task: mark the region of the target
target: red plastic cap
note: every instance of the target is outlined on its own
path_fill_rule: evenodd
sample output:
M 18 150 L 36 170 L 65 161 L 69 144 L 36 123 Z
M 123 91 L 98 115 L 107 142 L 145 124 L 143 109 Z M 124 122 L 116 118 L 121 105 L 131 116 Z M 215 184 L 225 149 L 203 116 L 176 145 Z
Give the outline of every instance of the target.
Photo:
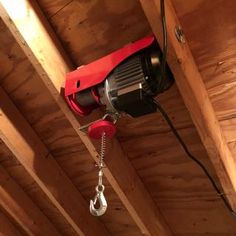
M 106 120 L 102 120 L 94 123 L 90 126 L 89 125 L 88 132 L 89 136 L 94 139 L 101 139 L 103 132 L 107 133 L 106 134 L 106 137 L 111 138 L 113 138 L 116 132 L 116 128 L 114 124 L 114 123 L 111 122 Z

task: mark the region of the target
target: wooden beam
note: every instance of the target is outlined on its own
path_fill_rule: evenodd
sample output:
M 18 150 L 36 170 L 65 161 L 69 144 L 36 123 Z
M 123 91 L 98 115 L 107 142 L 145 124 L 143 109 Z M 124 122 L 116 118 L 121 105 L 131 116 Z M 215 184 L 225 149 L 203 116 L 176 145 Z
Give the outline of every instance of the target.
M 0 231 L 0 236 L 22 236 L 22 235 L 19 231 L 9 220 L 0 210 L 0 226 L 1 224 Z
M 9 0 L 0 0 L 0 14 L 3 20 L 8 27 L 19 44 L 22 48 L 29 59 L 54 98 L 56 102 L 71 124 L 94 159 L 97 163 L 99 155 L 94 145 L 88 137 L 79 130 L 81 124 L 68 107 L 63 97 L 60 93 L 65 81 L 65 73 L 73 69 L 66 59 L 65 54 L 58 44 L 57 38 L 41 13 L 39 7 L 35 5 L 35 1 L 19 0 L 12 0 L 9 5 Z M 172 235 L 166 223 L 139 177 L 123 152 L 117 140 L 114 140 L 110 146 L 108 156 L 105 161 L 106 163 L 105 176 L 140 229 L 144 235 Z M 15 14 L 14 5 L 17 9 L 19 5 L 21 9 L 18 9 L 19 14 Z
M 57 236 L 61 235 L 55 228 L 45 215 L 41 211 L 26 194 L 21 188 L 9 175 L 1 165 L 0 168 L 0 204 L 3 209 L 21 226 L 28 235 L 34 235 L 43 236 L 48 235 Z M 10 223 L 2 224 L 1 223 L 4 219 L 2 213 L 0 213 L 0 236 L 1 234 L 1 230 L 3 230 L 2 232 L 10 232 L 2 235 L 13 235 L 16 230 L 10 226 Z M 12 232 L 12 234 L 9 233 Z M 16 235 L 20 234 L 15 234 Z
M 69 179 L 62 170 L 52 156 L 40 139 L 34 131 L 7 96 L 4 91 L 0 87 L 0 137 L 36 182 L 69 223 L 79 235 L 95 235 L 104 236 L 109 234 L 101 222 L 90 214 L 88 209 L 88 205 Z M 47 236 L 51 234 L 43 234 Z
M 203 143 L 214 166 L 225 193 L 233 209 L 236 210 L 236 162 L 231 153 L 224 137 L 215 113 L 211 103 L 206 89 L 200 74 L 193 58 L 187 42 L 181 44 L 177 39 L 175 33 L 175 27 L 180 25 L 173 7 L 170 0 L 165 0 L 168 41 L 168 58 L 167 56 L 168 63 L 175 77 L 176 82 L 185 104 L 197 129 Z M 154 33 L 161 46 L 162 44 L 162 30 L 160 18 L 160 0 L 152 0 L 148 1 L 144 0 L 140 0 L 141 3 Z

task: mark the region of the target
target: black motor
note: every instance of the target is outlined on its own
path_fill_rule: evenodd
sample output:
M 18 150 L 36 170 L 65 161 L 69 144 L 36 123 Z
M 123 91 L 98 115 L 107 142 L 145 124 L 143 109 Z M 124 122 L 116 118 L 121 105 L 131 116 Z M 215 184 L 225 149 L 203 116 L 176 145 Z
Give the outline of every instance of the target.
M 162 73 L 162 64 L 161 66 L 162 55 L 161 50 L 156 42 L 150 46 L 134 54 L 126 59 L 115 68 L 112 71 L 103 82 L 96 87 L 96 92 L 99 98 L 99 102 L 100 105 L 104 105 L 108 113 L 127 113 L 133 117 L 137 117 L 154 112 L 156 112 L 156 105 L 153 100 L 154 97 L 168 89 L 172 84 L 174 80 L 168 65 L 166 65 L 165 74 Z M 85 107 L 92 106 L 96 106 L 98 103 L 94 98 L 94 94 L 91 93 L 91 90 L 86 90 L 76 94 L 76 100 L 80 105 Z

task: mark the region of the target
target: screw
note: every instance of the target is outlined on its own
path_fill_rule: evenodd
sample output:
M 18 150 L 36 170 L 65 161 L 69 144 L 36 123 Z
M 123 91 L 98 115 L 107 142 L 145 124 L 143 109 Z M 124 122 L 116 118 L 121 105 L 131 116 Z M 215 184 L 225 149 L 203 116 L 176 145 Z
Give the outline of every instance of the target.
M 183 31 L 181 27 L 182 26 L 176 26 L 175 29 L 175 33 L 176 37 L 180 43 L 185 43 L 185 39 Z

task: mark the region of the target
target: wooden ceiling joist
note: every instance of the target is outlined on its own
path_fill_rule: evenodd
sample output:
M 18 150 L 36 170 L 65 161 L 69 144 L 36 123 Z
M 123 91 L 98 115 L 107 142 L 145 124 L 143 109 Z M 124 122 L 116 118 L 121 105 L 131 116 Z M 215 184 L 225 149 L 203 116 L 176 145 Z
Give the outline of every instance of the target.
M 28 235 L 33 235 L 44 236 L 46 235 L 59 236 L 61 235 L 47 218 L 41 211 L 33 202 L 30 197 L 27 196 L 24 191 L 9 175 L 1 165 L 0 167 L 0 204 L 3 209 L 21 226 Z M 3 229 L 6 234 L 2 235 L 21 235 L 16 233 L 16 229 L 13 229 L 13 226 L 10 226 L 10 223 L 2 224 L 1 223 L 2 220 L 7 221 L 0 212 L 0 236 Z M 13 233 L 7 234 L 8 231 Z
M 59 45 L 54 33 L 47 23 L 35 1 L 19 0 L 14 0 L 10 2 L 7 0 L 0 0 L 0 14 L 3 20 L 33 65 L 55 100 L 62 111 L 87 148 L 94 160 L 97 162 L 99 156 L 94 145 L 88 137 L 78 129 L 82 126 L 78 120 L 68 107 L 61 93 L 61 89 L 64 85 L 66 72 L 72 70 L 65 54 Z M 170 230 L 160 212 L 157 208 L 145 187 L 132 166 L 123 152 L 118 141 L 114 140 L 109 149 L 108 157 L 105 161 L 106 163 L 105 176 L 140 229 L 144 235 L 172 235 Z M 18 15 L 15 10 L 19 5 L 21 9 L 17 9 Z
M 88 206 L 83 198 L 59 166 L 45 146 L 31 127 L 17 109 L 2 89 L 0 89 L 0 136 L 3 141 L 40 187 L 73 228 L 79 235 L 93 235 L 95 231 L 97 235 L 104 236 L 109 234 L 103 225 L 98 219 L 91 216 L 88 210 Z M 47 236 L 52 234 L 43 234 Z
M 236 210 L 236 162 L 231 153 L 224 137 L 214 110 L 210 101 L 209 96 L 197 67 L 193 58 L 187 42 L 183 43 L 179 42 L 175 34 L 175 28 L 180 25 L 174 9 L 170 0 L 165 0 L 165 7 L 167 27 L 168 41 L 168 54 L 167 59 L 168 63 L 171 68 L 174 75 L 176 83 L 185 103 L 186 106 L 197 129 L 203 143 L 214 166 L 219 179 L 226 195 L 233 209 Z M 154 33 L 161 46 L 162 44 L 162 30 L 160 12 L 160 0 L 152 0 L 148 1 L 144 0 L 140 0 L 142 6 Z
M 5 236 L 3 235 L 12 236 L 22 236 L 22 235 L 19 231 L 10 221 L 3 213 L 3 212 L 0 211 L 0 226 L 1 224 L 0 231 L 0 236 Z

